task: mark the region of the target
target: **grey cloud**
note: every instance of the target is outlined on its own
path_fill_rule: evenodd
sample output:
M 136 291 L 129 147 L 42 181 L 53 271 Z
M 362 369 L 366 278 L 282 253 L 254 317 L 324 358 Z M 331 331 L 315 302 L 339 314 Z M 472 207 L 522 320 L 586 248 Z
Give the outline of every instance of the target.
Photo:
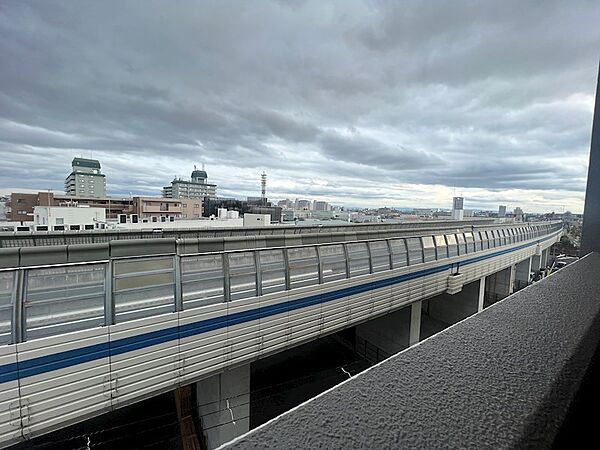
M 271 196 L 322 195 L 347 204 L 374 204 L 378 187 L 387 198 L 407 202 L 412 192 L 416 196 L 437 195 L 440 186 L 487 190 L 494 199 L 516 188 L 574 199 L 583 190 L 591 120 L 591 105 L 598 59 L 600 5 L 595 2 L 429 2 L 359 1 L 317 2 L 198 2 L 189 0 L 166 5 L 162 2 L 10 1 L 0 5 L 0 153 L 0 186 L 18 187 L 33 169 L 35 187 L 60 189 L 71 158 L 81 153 L 101 158 L 111 192 L 154 194 L 175 175 L 187 176 L 193 163 L 207 162 L 211 179 L 221 185 L 223 193 L 254 192 L 258 170 L 267 170 L 279 183 Z

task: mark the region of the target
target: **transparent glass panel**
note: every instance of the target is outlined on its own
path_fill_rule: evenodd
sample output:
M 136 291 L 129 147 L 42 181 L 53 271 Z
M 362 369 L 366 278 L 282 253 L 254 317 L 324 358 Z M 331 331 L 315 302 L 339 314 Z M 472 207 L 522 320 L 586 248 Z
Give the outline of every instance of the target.
M 87 329 L 104 325 L 105 281 L 105 264 L 92 265 L 70 266 L 28 270 L 26 274 L 25 299 L 24 303 L 25 325 L 25 333 L 26 339 L 34 339 L 79 330 Z
M 236 300 L 244 298 L 254 297 L 257 295 L 256 288 L 256 268 L 253 252 L 242 252 L 240 253 L 232 253 L 227 255 L 229 263 L 230 287 L 230 300 Z
M 520 242 L 521 240 L 520 227 L 519 229 L 518 227 L 513 229 L 513 240 L 516 244 L 516 242 Z
M 507 229 L 508 235 L 507 239 L 507 243 L 515 243 L 516 241 L 516 233 L 515 229 L 511 228 L 509 229 Z
M 509 239 L 507 235 L 507 232 L 509 232 L 505 229 L 499 229 L 501 230 L 497 230 L 500 238 L 500 245 L 505 245 L 509 243 Z
M 14 297 L 16 273 L 14 270 L 9 272 L 0 272 L 0 344 L 7 344 L 11 343 L 12 308 L 14 303 Z
M 494 248 L 495 246 L 495 238 L 491 230 L 490 230 L 483 232 L 486 234 L 486 238 L 488 242 L 489 248 Z
M 216 254 L 214 255 L 208 255 L 184 257 L 181 258 L 181 267 L 183 310 L 191 309 L 191 308 L 224 302 L 224 287 L 223 254 Z
M 113 293 L 115 305 L 115 322 L 120 323 L 125 321 L 167 313 L 175 311 L 174 296 L 174 257 L 149 258 L 126 260 L 118 260 L 114 262 L 114 270 Z
M 168 258 L 133 259 L 131 260 L 119 260 L 115 262 L 114 269 L 114 275 L 123 275 L 133 273 L 140 273 L 156 271 L 173 270 L 173 257 Z
M 480 232 L 476 231 L 473 234 L 474 245 L 475 247 L 475 251 L 479 251 L 483 249 L 482 237 L 481 236 Z
M 494 234 L 496 243 L 496 246 L 503 246 L 504 244 L 504 239 L 503 230 L 493 230 Z
M 420 238 L 407 238 L 406 243 L 408 252 L 409 262 L 410 265 L 421 263 L 423 263 L 423 253 L 422 246 Z
M 369 243 L 369 247 L 370 249 L 373 273 L 381 272 L 390 269 L 390 259 L 389 250 L 388 246 L 387 241 L 374 241 Z
M 350 277 L 352 277 L 365 274 L 370 273 L 370 266 L 368 249 L 366 243 L 352 243 L 346 244 L 347 252 L 348 252 L 349 266 Z
M 452 235 L 446 235 L 446 237 L 448 245 L 448 255 L 449 257 L 453 257 L 458 255 L 458 248 L 456 239 L 455 235 L 451 234 Z
M 474 236 L 472 232 L 465 232 L 464 235 L 466 244 L 467 252 L 471 253 L 476 251 L 475 241 L 474 240 Z
M 396 268 L 403 267 L 408 265 L 408 258 L 407 253 L 406 244 L 404 239 L 390 239 L 389 242 L 391 248 L 392 254 L 393 267 Z
M 434 238 L 431 236 L 425 236 L 421 238 L 423 247 L 424 262 L 436 261 L 436 247 L 434 242 Z M 445 241 L 444 244 L 445 246 Z
M 481 237 L 482 245 L 482 249 L 485 250 L 489 249 L 489 248 L 493 247 L 493 242 L 494 241 L 490 242 L 489 237 L 487 231 L 480 231 L 479 233 Z
M 456 241 L 458 246 L 459 254 L 463 255 L 467 253 L 467 247 L 464 235 L 461 233 L 457 233 L 456 236 Z
M 332 245 L 323 246 L 319 248 L 323 280 L 325 282 L 346 278 L 346 258 L 343 246 L 342 244 L 338 244 Z
M 319 277 L 316 248 L 314 247 L 302 247 L 298 248 L 287 248 L 290 278 L 290 289 L 303 286 L 318 284 Z
M 286 279 L 284 255 L 283 250 L 280 249 L 276 250 L 264 250 L 259 252 L 260 269 L 261 273 L 262 291 L 263 294 L 282 291 L 286 290 Z

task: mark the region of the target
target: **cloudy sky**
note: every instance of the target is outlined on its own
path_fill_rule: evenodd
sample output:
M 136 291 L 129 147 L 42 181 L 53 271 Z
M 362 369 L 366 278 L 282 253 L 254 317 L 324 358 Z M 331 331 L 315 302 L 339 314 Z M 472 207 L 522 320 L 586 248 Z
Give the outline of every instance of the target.
M 522 207 L 527 211 L 582 211 L 600 44 L 600 2 L 596 1 L 337 1 L 96 1 L 48 1 L 2 0 L 0 10 L 0 188 L 61 189 L 74 155 L 100 159 L 111 194 L 157 194 L 175 175 L 188 177 L 194 165 L 205 163 L 210 178 L 225 196 L 259 195 L 259 172 L 268 172 L 268 195 L 274 199 L 302 197 L 317 198 L 351 206 L 415 206 L 450 207 L 453 193 L 465 195 L 465 208 L 497 208 L 498 203 Z

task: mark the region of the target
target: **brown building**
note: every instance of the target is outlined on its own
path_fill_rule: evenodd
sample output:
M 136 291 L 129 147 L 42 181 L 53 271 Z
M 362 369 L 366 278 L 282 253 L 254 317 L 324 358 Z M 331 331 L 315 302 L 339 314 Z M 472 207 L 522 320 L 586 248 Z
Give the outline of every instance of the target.
M 133 198 L 133 209 L 141 221 L 145 219 L 151 222 L 162 222 L 173 221 L 176 219 L 182 218 L 183 210 L 181 199 L 169 198 L 147 197 L 141 197 L 137 196 Z
M 202 217 L 203 209 L 203 199 L 195 198 L 178 198 L 181 202 L 182 210 L 182 219 L 198 219 Z
M 33 212 L 34 206 L 39 206 L 39 201 L 38 194 L 16 193 L 11 193 L 10 199 L 6 205 L 7 207 L 6 216 L 8 221 L 28 222 L 33 221 Z
M 106 215 L 107 219 L 117 219 L 119 214 L 125 214 L 129 215 L 133 213 L 133 200 L 129 198 L 103 197 L 102 198 L 84 197 L 78 197 L 61 194 L 56 194 L 52 192 L 40 192 L 36 194 L 12 193 L 8 203 L 7 220 L 12 221 L 33 221 L 33 210 L 35 206 L 66 206 L 87 205 L 90 207 L 102 208 L 106 209 Z

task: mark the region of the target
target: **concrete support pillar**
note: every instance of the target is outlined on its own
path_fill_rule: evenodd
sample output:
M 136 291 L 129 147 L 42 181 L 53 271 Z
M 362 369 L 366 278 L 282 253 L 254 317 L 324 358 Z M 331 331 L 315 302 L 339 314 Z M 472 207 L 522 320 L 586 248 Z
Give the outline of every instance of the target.
M 541 255 L 534 255 L 530 258 L 532 258 L 532 265 L 531 270 L 535 272 L 539 271 L 541 269 L 542 265 L 542 259 Z
M 532 258 L 531 257 L 515 265 L 515 290 L 517 291 L 527 286 L 531 282 L 530 278 L 532 262 Z
M 409 344 L 410 346 L 414 345 L 420 341 L 421 324 L 421 320 L 422 302 L 420 301 L 412 304 L 411 307 L 411 318 L 410 327 Z
M 513 264 L 513 266 L 509 267 L 509 295 L 513 294 L 514 292 L 515 280 L 516 272 L 516 268 Z
M 407 348 L 411 345 L 413 328 L 412 329 L 413 307 L 408 306 L 399 310 L 365 322 L 356 326 L 356 352 L 371 362 L 376 363 L 394 354 Z
M 208 448 L 213 449 L 248 431 L 250 422 L 250 364 L 231 369 L 196 383 L 196 403 L 202 429 Z
M 545 249 L 542 251 L 541 260 L 541 264 L 542 268 L 546 268 L 548 264 L 548 259 L 549 249 Z
M 478 300 L 478 304 L 477 311 L 479 312 L 483 310 L 484 308 L 485 288 L 486 277 L 482 277 L 479 281 Z

